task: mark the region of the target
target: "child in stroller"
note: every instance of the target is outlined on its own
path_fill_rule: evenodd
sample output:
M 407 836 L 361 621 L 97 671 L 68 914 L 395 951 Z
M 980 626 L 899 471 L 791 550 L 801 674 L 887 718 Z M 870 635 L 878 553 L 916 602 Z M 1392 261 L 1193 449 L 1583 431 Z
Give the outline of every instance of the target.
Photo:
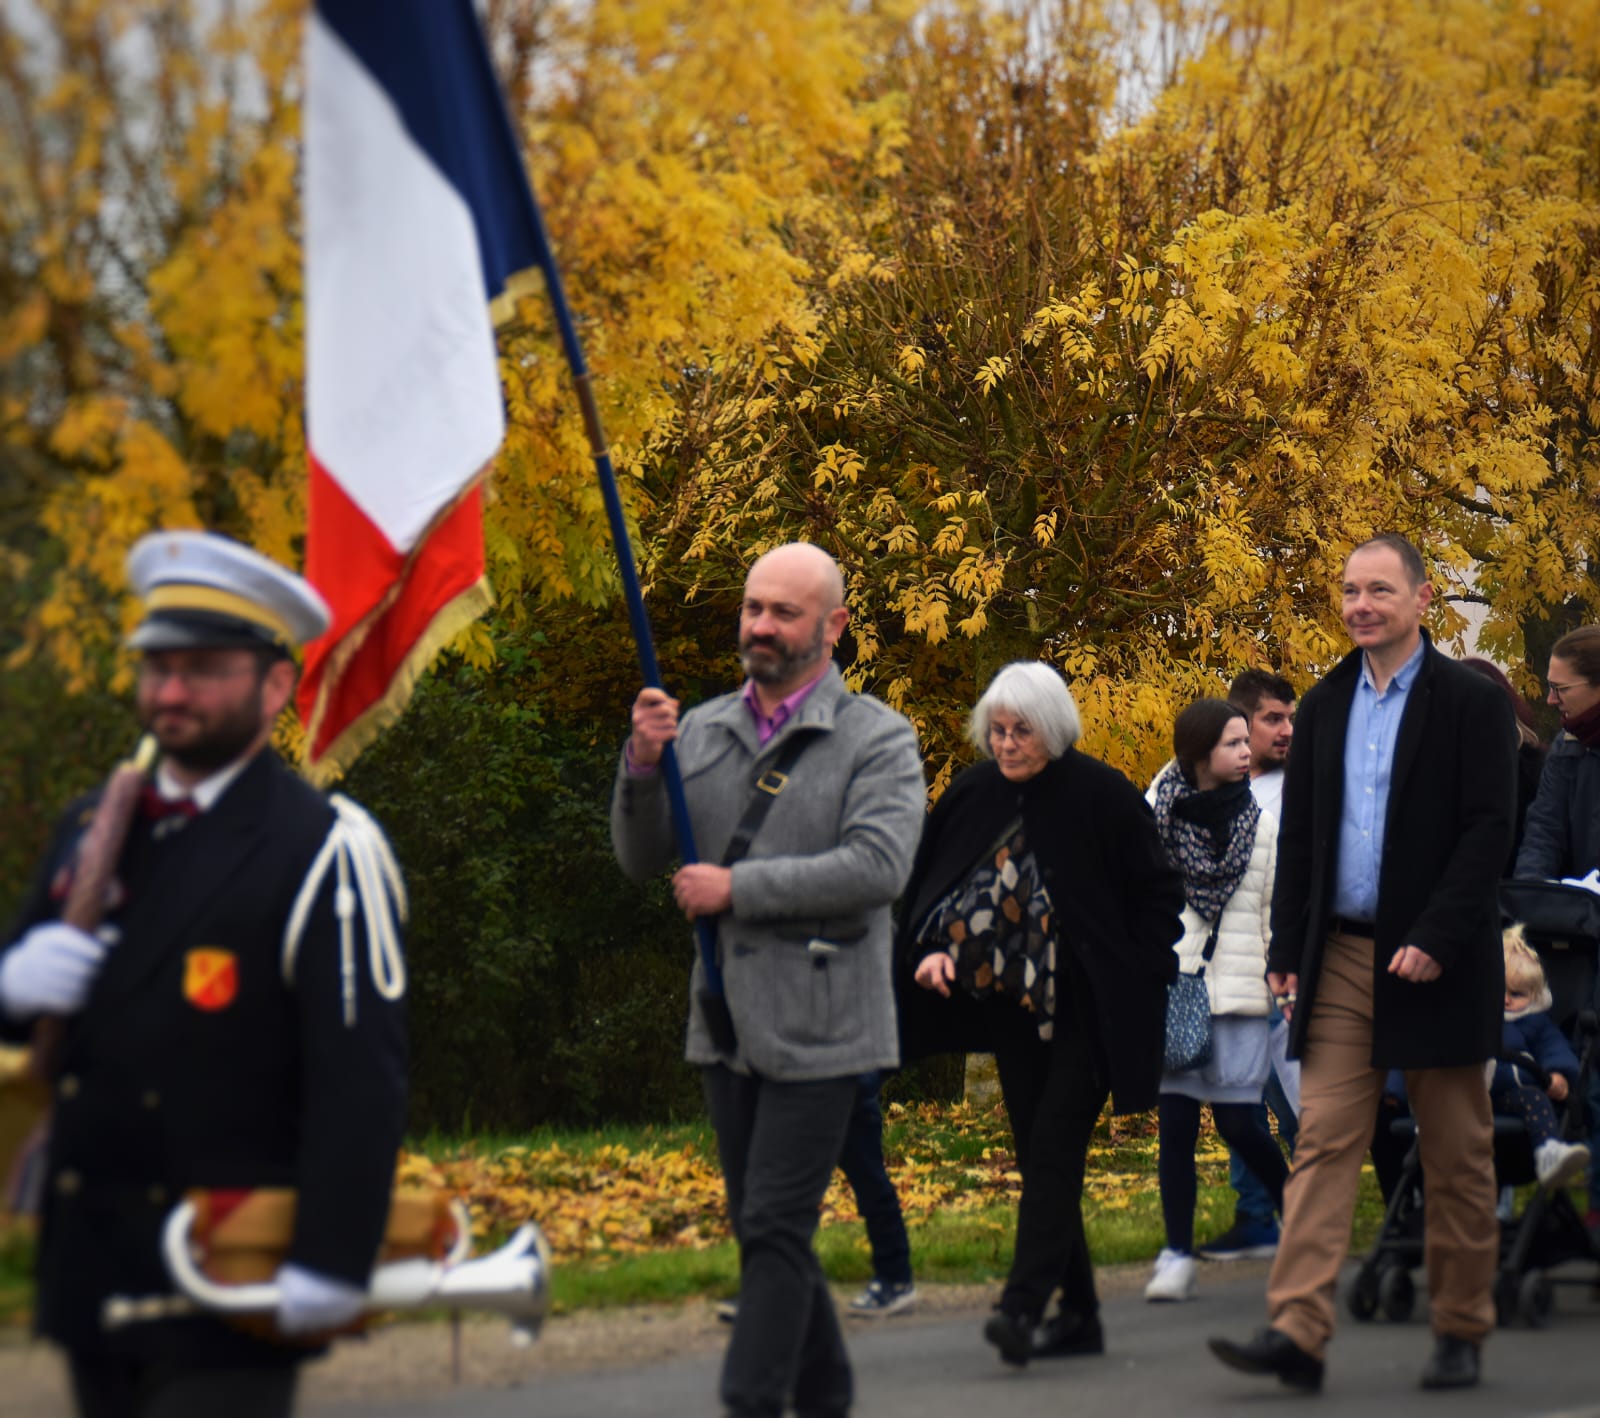
M 1504 931 L 1505 976 L 1504 1019 L 1501 1049 L 1490 1086 L 1491 1102 L 1497 1114 L 1521 1117 L 1532 1145 L 1536 1181 L 1549 1192 L 1568 1185 L 1586 1170 L 1591 1157 L 1587 1145 L 1562 1141 L 1554 1104 L 1565 1102 L 1579 1076 L 1579 1062 L 1571 1045 L 1548 1014 L 1552 999 L 1538 955 L 1526 942 L 1521 924 L 1513 924 Z
M 1591 1066 L 1594 1046 L 1595 936 L 1589 933 L 1563 938 L 1536 936 L 1545 957 L 1528 944 L 1518 927 L 1505 932 L 1506 990 L 1501 1059 L 1494 1065 L 1490 1088 L 1495 1107 L 1496 1172 L 1508 1196 L 1509 1183 L 1539 1182 L 1520 1219 L 1503 1206 L 1501 1258 L 1494 1299 L 1503 1324 L 1519 1316 L 1533 1326 L 1546 1322 L 1552 1305 L 1552 1283 L 1579 1283 L 1551 1276 L 1548 1269 L 1565 1261 L 1600 1259 L 1564 1189 L 1589 1163 L 1589 1148 L 1567 1140 L 1582 1124 L 1571 1098 Z M 1402 1075 L 1388 1078 L 1373 1150 L 1387 1209 L 1377 1238 L 1346 1291 L 1347 1309 L 1363 1321 L 1380 1311 L 1393 1321 L 1408 1318 L 1416 1296 L 1409 1269 L 1422 1261 L 1420 1164 L 1408 1113 Z M 1582 1063 L 1551 1012 L 1552 1007 L 1584 1041 Z M 1559 977 L 1547 981 L 1546 958 Z

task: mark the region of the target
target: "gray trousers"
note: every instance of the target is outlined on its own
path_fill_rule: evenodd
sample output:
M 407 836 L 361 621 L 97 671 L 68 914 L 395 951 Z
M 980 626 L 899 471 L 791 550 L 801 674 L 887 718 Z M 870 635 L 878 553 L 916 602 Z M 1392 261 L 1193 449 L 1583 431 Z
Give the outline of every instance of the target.
M 842 1415 L 851 1407 L 853 1379 L 832 1299 L 812 1245 L 822 1201 L 838 1159 L 858 1090 L 858 1077 L 787 1083 L 741 1075 L 719 1065 L 704 1069 L 705 1093 L 718 1144 L 732 1224 L 740 1247 L 741 1278 L 737 1314 L 724 1363 L 720 1396 L 734 1418 L 778 1418 L 790 1404 L 802 1418 Z

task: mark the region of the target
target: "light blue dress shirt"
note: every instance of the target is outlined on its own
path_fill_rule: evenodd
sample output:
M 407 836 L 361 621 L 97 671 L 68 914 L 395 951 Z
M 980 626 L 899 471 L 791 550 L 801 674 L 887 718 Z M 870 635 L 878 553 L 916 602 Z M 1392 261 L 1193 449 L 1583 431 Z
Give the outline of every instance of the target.
M 1333 911 L 1338 915 L 1369 922 L 1376 920 L 1385 824 L 1398 732 L 1410 690 L 1427 648 L 1424 640 L 1379 694 L 1365 656 L 1349 714 L 1344 757 L 1344 789 L 1340 822 Z

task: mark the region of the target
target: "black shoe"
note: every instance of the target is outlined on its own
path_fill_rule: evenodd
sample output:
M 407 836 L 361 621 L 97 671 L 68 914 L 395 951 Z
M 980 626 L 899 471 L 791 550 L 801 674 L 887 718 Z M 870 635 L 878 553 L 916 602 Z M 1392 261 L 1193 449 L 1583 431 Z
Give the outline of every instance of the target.
M 1302 1349 L 1284 1333 L 1267 1327 L 1246 1343 L 1238 1344 L 1226 1339 L 1213 1338 L 1208 1341 L 1209 1348 L 1225 1365 L 1245 1373 L 1276 1375 L 1283 1384 L 1313 1393 L 1322 1387 L 1324 1363 Z
M 998 1349 L 1002 1361 L 1021 1368 L 1026 1365 L 1033 1353 L 1033 1325 L 1025 1318 L 997 1309 L 984 1324 L 983 1337 Z
M 1032 1354 L 1034 1358 L 1068 1357 L 1104 1354 L 1104 1334 L 1098 1315 L 1085 1316 L 1075 1313 L 1056 1313 L 1035 1330 Z
M 1420 1382 L 1423 1389 L 1449 1389 L 1475 1386 L 1479 1380 L 1480 1345 L 1467 1339 L 1446 1335 L 1437 1337 L 1434 1350 L 1422 1371 Z

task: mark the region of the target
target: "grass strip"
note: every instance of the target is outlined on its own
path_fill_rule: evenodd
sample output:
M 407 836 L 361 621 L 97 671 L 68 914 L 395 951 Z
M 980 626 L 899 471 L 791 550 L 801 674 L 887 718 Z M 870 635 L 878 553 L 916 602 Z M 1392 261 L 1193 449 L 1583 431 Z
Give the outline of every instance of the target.
M 491 1244 L 530 1216 L 543 1226 L 556 1249 L 553 1296 L 556 1311 L 729 1296 L 737 1289 L 737 1251 L 729 1235 L 713 1137 L 703 1123 L 465 1138 L 437 1134 L 413 1140 L 403 1168 L 414 1180 L 455 1189 L 469 1199 L 481 1245 Z M 907 1218 L 917 1279 L 924 1283 L 998 1284 L 1009 1268 L 1020 1183 L 1002 1109 L 891 1105 L 886 1122 L 885 1153 Z M 1091 1252 L 1100 1265 L 1147 1261 L 1163 1246 L 1153 1118 L 1103 1119 L 1091 1145 L 1083 1202 Z M 843 1285 L 863 1283 L 871 1277 L 870 1254 L 849 1187 L 836 1175 L 821 1215 L 817 1247 L 829 1277 Z M 1227 1154 L 1208 1126 L 1200 1138 L 1196 1235 L 1203 1240 L 1224 1230 L 1232 1221 L 1234 1194 L 1227 1184 Z M 0 1325 L 25 1323 L 31 1298 L 32 1239 L 25 1227 L 0 1232 Z M 1382 1214 L 1370 1168 L 1363 1175 L 1353 1240 L 1356 1249 L 1369 1244 Z

